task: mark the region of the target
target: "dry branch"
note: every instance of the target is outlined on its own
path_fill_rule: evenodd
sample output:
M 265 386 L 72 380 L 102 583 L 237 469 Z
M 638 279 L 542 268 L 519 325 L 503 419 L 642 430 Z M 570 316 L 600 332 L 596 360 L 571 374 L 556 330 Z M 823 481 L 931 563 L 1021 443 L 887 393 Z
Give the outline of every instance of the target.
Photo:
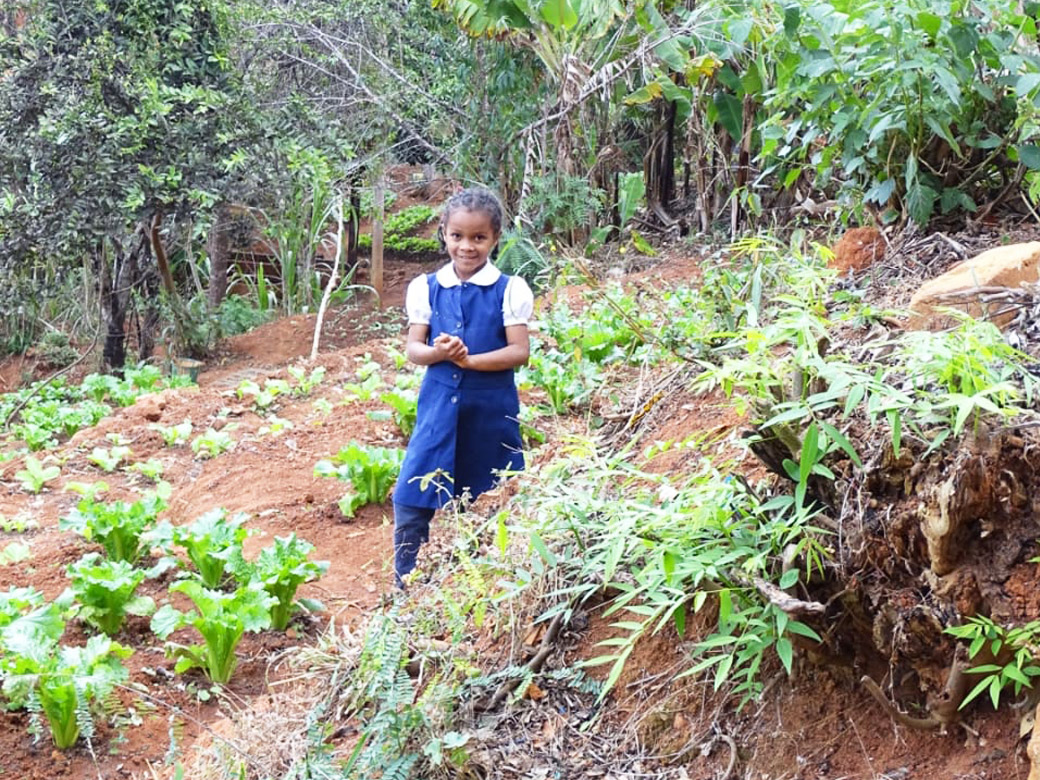
M 800 600 L 788 594 L 775 585 L 755 576 L 753 582 L 757 590 L 773 605 L 786 614 L 793 616 L 814 615 L 820 615 L 826 612 L 826 606 L 820 602 Z

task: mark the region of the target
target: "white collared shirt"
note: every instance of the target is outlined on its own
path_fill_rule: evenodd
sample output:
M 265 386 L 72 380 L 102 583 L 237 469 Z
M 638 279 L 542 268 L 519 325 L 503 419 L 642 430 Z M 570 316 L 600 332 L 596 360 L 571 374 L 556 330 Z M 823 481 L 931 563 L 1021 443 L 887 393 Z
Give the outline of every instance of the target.
M 520 276 L 511 276 L 507 285 L 503 300 L 503 322 L 506 327 L 528 324 L 533 314 L 533 294 L 527 283 Z M 405 306 L 409 324 L 429 325 L 432 313 L 427 276 L 423 274 L 413 279 L 407 288 Z M 495 285 L 502 273 L 489 261 L 469 279 L 468 283 L 483 286 Z M 449 288 L 462 284 L 449 261 L 436 272 L 436 280 L 442 287 Z

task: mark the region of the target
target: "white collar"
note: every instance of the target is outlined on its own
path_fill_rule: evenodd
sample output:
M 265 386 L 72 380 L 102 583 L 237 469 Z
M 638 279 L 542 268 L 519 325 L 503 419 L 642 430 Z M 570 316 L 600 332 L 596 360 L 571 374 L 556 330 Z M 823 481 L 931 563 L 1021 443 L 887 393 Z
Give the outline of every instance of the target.
M 501 272 L 489 261 L 469 279 L 467 283 L 483 286 L 489 286 L 495 284 L 501 276 Z M 455 271 L 452 262 L 448 262 L 436 272 L 436 280 L 443 287 L 448 288 L 460 285 L 461 281 Z

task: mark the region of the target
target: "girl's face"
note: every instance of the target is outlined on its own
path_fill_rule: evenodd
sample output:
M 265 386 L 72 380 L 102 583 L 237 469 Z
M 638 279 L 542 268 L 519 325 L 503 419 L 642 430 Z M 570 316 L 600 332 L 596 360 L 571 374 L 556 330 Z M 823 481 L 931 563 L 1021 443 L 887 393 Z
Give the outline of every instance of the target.
M 444 238 L 448 253 L 453 263 L 456 274 L 460 280 L 466 281 L 484 266 L 490 253 L 499 239 L 498 233 L 494 230 L 490 216 L 484 212 L 464 209 L 456 209 L 449 214 L 444 227 Z

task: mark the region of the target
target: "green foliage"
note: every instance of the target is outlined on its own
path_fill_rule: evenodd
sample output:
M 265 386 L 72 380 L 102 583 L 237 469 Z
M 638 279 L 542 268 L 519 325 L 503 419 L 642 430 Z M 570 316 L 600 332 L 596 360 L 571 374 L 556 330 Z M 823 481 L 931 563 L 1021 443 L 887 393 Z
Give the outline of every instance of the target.
M 197 607 L 184 614 L 167 603 L 152 616 L 151 629 L 162 639 L 166 639 L 176 629 L 191 627 L 198 631 L 204 641 L 201 645 L 185 646 L 174 643 L 167 643 L 167 653 L 178 659 L 174 669 L 178 674 L 198 666 L 212 682 L 223 684 L 229 681 L 238 663 L 235 651 L 245 631 L 257 632 L 271 626 L 271 609 L 278 601 L 257 584 L 244 585 L 232 593 L 225 593 L 205 588 L 202 584 L 194 580 L 186 580 L 170 585 L 170 592 L 186 594 Z
M 178 446 L 187 443 L 193 431 L 193 424 L 189 419 L 185 419 L 182 423 L 171 426 L 163 426 L 159 424 L 151 424 L 150 428 L 159 432 L 165 446 L 170 447 Z
M 334 476 L 351 484 L 353 490 L 342 498 L 339 505 L 345 516 L 352 517 L 357 509 L 369 503 L 383 503 L 387 498 L 399 473 L 404 457 L 404 450 L 371 446 L 364 446 L 352 441 L 331 459 L 318 461 L 314 469 L 314 475 L 320 477 Z
M 91 453 L 88 457 L 89 460 L 107 473 L 111 473 L 133 454 L 128 446 L 115 446 L 111 448 L 94 447 Z
M 304 367 L 290 366 L 286 369 L 294 383 L 291 391 L 293 395 L 300 396 L 307 396 L 319 385 L 324 381 L 326 370 L 323 366 L 317 366 L 308 374 Z
M 409 438 L 414 430 L 417 422 L 418 395 L 414 390 L 402 389 L 380 394 L 380 400 L 392 407 L 394 420 L 404 437 Z
M 493 262 L 503 273 L 523 278 L 535 292 L 541 292 L 550 282 L 551 262 L 534 241 L 517 228 L 504 227 L 499 243 L 499 255 Z
M 1040 676 L 1040 666 L 1037 661 L 1040 621 L 1032 621 L 1022 626 L 1007 628 L 996 624 L 986 616 L 972 616 L 964 625 L 945 628 L 945 633 L 969 641 L 968 657 L 975 659 L 981 655 L 990 661 L 967 669 L 966 673 L 980 676 L 979 681 L 964 698 L 960 705 L 962 709 L 984 692 L 988 692 L 993 708 L 997 709 L 1002 692 L 1010 688 L 1014 696 L 1018 697 L 1023 688 L 1033 688 L 1033 678 Z
M 353 673 L 349 676 L 348 707 L 353 712 L 367 712 L 361 734 L 344 768 L 344 775 L 362 780 L 388 777 L 403 778 L 410 777 L 422 758 L 415 743 L 431 725 L 426 716 L 431 700 L 440 702 L 445 707 L 450 700 L 450 688 L 437 678 L 419 698 L 405 667 L 408 659 L 408 630 L 396 624 L 393 613 L 385 616 L 377 614 L 370 623 L 361 653 Z
M 31 586 L 27 587 L 9 586 L 6 592 L 0 592 L 0 629 L 29 612 L 43 606 L 44 602 L 43 594 Z
M 54 368 L 63 368 L 75 362 L 79 357 L 79 353 L 70 343 L 68 335 L 58 331 L 46 331 L 37 343 L 33 349 L 34 357 L 44 365 Z
M 234 441 L 226 429 L 218 431 L 210 427 L 202 434 L 196 437 L 191 443 L 191 449 L 198 459 L 208 459 L 217 457 L 234 446 Z
M 853 7 L 833 2 L 799 2 L 786 7 L 783 27 L 776 25 L 764 6 L 755 9 L 756 24 L 766 36 L 759 61 L 749 63 L 744 83 L 754 78 L 766 87 L 761 126 L 763 161 L 776 167 L 785 187 L 804 175 L 819 190 L 832 189 L 924 224 L 935 214 L 974 210 L 1002 186 L 997 170 L 1021 163 L 1026 171 L 1038 168 L 1034 98 L 1040 85 L 1040 57 L 1035 48 L 1035 19 L 1006 3 L 986 2 L 972 6 L 969 14 L 936 0 L 914 0 L 896 5 L 870 1 Z
M 22 513 L 20 513 L 12 517 L 6 517 L 0 514 L 0 531 L 10 534 L 14 534 L 23 533 L 28 530 L 33 530 L 38 528 L 38 522 L 33 518 Z
M 73 530 L 88 540 L 101 544 L 109 558 L 114 561 L 124 561 L 131 564 L 136 563 L 143 553 L 142 535 L 155 526 L 158 513 L 165 507 L 165 501 L 154 493 L 130 504 L 122 501 L 107 503 L 88 498 L 81 500 L 73 511 L 59 520 L 59 530 Z
M 63 250 L 97 251 L 99 240 L 128 241 L 133 224 L 160 208 L 169 212 L 213 202 L 218 193 L 230 187 L 235 172 L 225 161 L 253 124 L 228 67 L 225 4 L 188 1 L 171 4 L 134 0 L 120 5 L 82 4 L 70 9 L 55 1 L 35 4 L 22 34 L 8 39 L 3 54 L 4 81 L 0 89 L 0 149 L 4 150 L 4 169 L 11 172 L 0 212 L 1 258 L 47 254 Z M 29 94 L 37 96 L 30 104 L 23 99 Z
M 240 512 L 230 517 L 225 509 L 217 508 L 205 513 L 188 525 L 174 526 L 165 522 L 155 529 L 154 537 L 165 550 L 172 545 L 183 547 L 195 568 L 203 586 L 210 589 L 217 589 L 223 586 L 230 572 L 229 564 L 241 556 L 242 546 L 249 534 L 244 525 L 249 516 Z
M 344 384 L 344 390 L 352 395 L 356 400 L 367 401 L 371 399 L 376 391 L 383 387 L 384 383 L 380 374 L 381 367 L 379 363 L 369 359 L 357 370 L 357 382 Z
M 437 210 L 427 204 L 417 204 L 388 215 L 384 221 L 384 245 L 386 249 L 409 253 L 440 252 L 440 243 L 435 239 L 422 238 L 408 235 L 417 229 L 426 226 L 438 218 Z M 370 235 L 361 235 L 358 241 L 359 249 L 370 250 L 372 239 Z
M 60 751 L 72 747 L 81 735 L 90 738 L 94 732 L 94 709 L 105 701 L 115 687 L 127 679 L 128 673 L 121 661 L 133 652 L 103 635 L 91 636 L 84 647 L 63 647 L 58 644 L 64 626 L 57 605 L 50 604 L 15 619 L 4 627 L 0 636 L 4 651 L 2 666 L 4 674 L 3 691 L 12 708 L 26 708 L 32 713 L 34 726 L 39 712 L 45 716 L 55 745 Z
M 646 351 L 636 350 L 644 341 L 643 333 L 654 328 L 652 322 L 647 317 L 650 312 L 640 311 L 639 301 L 616 286 L 590 294 L 586 303 L 576 312 L 565 306 L 555 306 L 540 323 L 541 330 L 553 339 L 561 353 L 571 355 L 577 360 L 584 358 L 596 364 L 617 362 L 646 357 Z
M 292 535 L 288 537 L 276 537 L 274 544 L 261 550 L 255 561 L 248 563 L 238 560 L 236 575 L 240 581 L 246 581 L 261 585 L 267 593 L 276 599 L 271 608 L 271 626 L 278 631 L 285 630 L 292 616 L 301 609 L 320 612 L 324 608 L 319 602 L 312 600 L 295 600 L 296 591 L 301 584 L 318 579 L 328 570 L 329 563 L 311 561 L 308 557 L 314 549 L 313 545 Z
M 603 205 L 605 195 L 603 191 L 591 186 L 586 178 L 572 176 L 546 175 L 532 180 L 530 193 L 521 205 L 522 210 L 530 214 L 536 232 L 558 237 L 562 240 L 571 231 L 594 222 Z
M 869 425 L 887 424 L 895 453 L 899 453 L 905 429 L 929 444 L 925 455 L 941 446 L 951 436 L 961 436 L 968 422 L 987 414 L 1007 419 L 1020 413 L 1036 396 L 1036 381 L 1027 369 L 1028 358 L 1006 344 L 994 326 L 967 319 L 946 332 L 911 332 L 871 344 L 854 359 L 837 349 L 821 355 L 820 345 L 830 342 L 829 330 L 841 319 L 840 310 L 823 299 L 827 275 L 820 267 L 778 246 L 758 246 L 755 269 L 749 280 L 751 295 L 741 305 L 726 304 L 734 332 L 714 335 L 717 346 L 704 354 L 718 362 L 700 361 L 705 370 L 697 381 L 700 387 L 718 386 L 737 401 L 738 410 L 750 410 L 764 437 L 780 437 L 793 454 L 799 451 L 805 429 L 814 424 L 830 452 L 852 452 L 836 418 L 864 417 Z M 713 288 L 725 297 L 737 294 L 727 284 Z M 856 300 L 843 296 L 844 304 L 855 308 Z
M 556 349 L 546 349 L 541 347 L 539 340 L 532 339 L 532 353 L 527 365 L 519 369 L 517 381 L 520 386 L 534 386 L 544 391 L 549 411 L 553 414 L 561 415 L 588 403 L 601 382 L 601 372 L 597 364 L 562 352 Z
M 607 605 L 605 616 L 625 616 L 612 624 L 624 634 L 602 643 L 610 651 L 588 661 L 589 665 L 612 664 L 602 696 L 612 687 L 639 639 L 671 625 L 683 637 L 688 612 L 699 612 L 709 600 L 719 608 L 715 632 L 695 645 L 685 673 L 713 670 L 715 687 L 729 686 L 747 702 L 762 688 L 759 673 L 766 654 L 775 653 L 789 672 L 793 655 L 791 633 L 818 640 L 812 627 L 792 619 L 765 599 L 751 583 L 757 577 L 785 589 L 822 567 L 827 554 L 823 540 L 826 533 L 812 524 L 813 513 L 789 506 L 762 506 L 741 483 L 724 477 L 706 461 L 677 484 L 630 467 L 625 454 L 607 460 L 587 444 L 569 458 L 553 465 L 519 499 L 524 516 L 523 529 L 530 540 L 530 567 L 536 575 L 551 570 L 570 584 L 563 592 L 577 603 L 607 588 L 618 593 Z M 781 557 L 786 549 L 802 562 L 802 569 L 782 570 Z
M 217 313 L 220 332 L 223 336 L 232 336 L 247 332 L 261 325 L 270 320 L 271 312 L 260 306 L 251 299 L 238 295 L 229 295 L 222 300 Z
M 67 574 L 71 582 L 71 590 L 80 606 L 77 615 L 109 636 L 114 636 L 119 632 L 126 615 L 150 615 L 155 609 L 154 601 L 149 597 L 137 597 L 134 592 L 147 575 L 145 571 L 136 569 L 128 561 L 105 560 L 97 553 L 89 553 L 68 567 Z
M 15 477 L 21 482 L 23 489 L 35 494 L 40 492 L 46 484 L 60 476 L 61 470 L 58 465 L 43 466 L 39 460 L 32 456 L 26 456 L 24 460 L 24 469 L 16 472 Z
M 278 379 L 266 379 L 262 388 L 253 380 L 246 379 L 241 382 L 236 390 L 237 397 L 241 399 L 248 395 L 252 397 L 255 410 L 259 413 L 264 413 L 276 407 L 276 400 L 279 396 L 291 394 L 290 384 L 286 380 Z
M 278 204 L 278 210 L 264 212 L 260 227 L 277 262 L 281 281 L 280 304 L 287 314 L 291 315 L 312 306 L 321 293 L 320 280 L 315 267 L 315 258 L 320 247 L 328 241 L 328 223 L 333 220 L 342 202 L 332 186 L 335 178 L 334 162 L 319 149 L 301 144 L 294 139 L 284 144 L 281 150 L 289 176 L 288 186 Z M 261 311 L 268 305 L 265 300 L 261 305 Z
M 105 401 L 111 402 L 118 406 L 131 406 L 143 392 L 149 392 L 174 384 L 173 380 L 163 380 L 157 369 L 148 366 L 128 370 L 123 381 L 111 375 L 90 374 L 78 385 L 70 386 L 61 379 L 36 384 L 18 391 L 0 396 L 0 420 L 6 419 L 20 405 L 19 422 L 12 426 L 12 433 L 34 452 L 57 445 L 59 438 L 69 438 L 81 429 L 94 426 L 112 411 Z

